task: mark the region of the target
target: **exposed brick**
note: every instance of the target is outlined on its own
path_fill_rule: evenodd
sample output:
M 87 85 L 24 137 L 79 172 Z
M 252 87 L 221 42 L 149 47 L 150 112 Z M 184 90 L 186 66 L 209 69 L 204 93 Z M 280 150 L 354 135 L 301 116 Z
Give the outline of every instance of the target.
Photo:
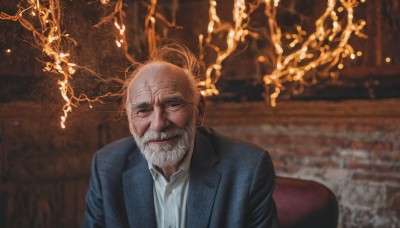
M 325 174 L 325 178 L 329 179 L 330 180 L 334 180 L 343 181 L 343 182 L 347 180 L 349 176 L 350 172 L 349 170 L 345 169 L 337 169 L 327 168 Z
M 380 124 L 375 124 L 373 123 L 369 124 L 347 123 L 322 123 L 317 126 L 316 126 L 315 130 L 321 132 L 321 134 L 336 135 L 360 135 L 360 136 L 364 135 L 367 136 L 372 134 L 370 133 L 386 132 L 388 127 L 389 126 L 383 126 Z
M 389 141 L 382 141 L 368 142 L 360 140 L 353 140 L 350 145 L 350 148 L 355 150 L 359 150 L 378 151 L 389 151 L 393 149 L 393 143 Z
M 321 136 L 291 135 L 288 134 L 286 135 L 248 135 L 241 136 L 247 139 L 256 143 L 265 144 L 281 144 L 285 145 L 289 144 L 294 145 L 317 146 L 328 146 L 343 147 L 349 145 L 349 140 L 344 138 L 334 137 Z
M 369 151 L 361 150 L 343 149 L 345 150 L 339 150 L 338 155 L 340 156 L 338 157 L 346 158 L 346 160 L 361 159 L 370 159 L 371 155 L 371 152 Z
M 383 206 L 382 204 L 386 198 L 386 187 L 380 183 L 376 183 L 363 181 L 358 181 L 353 180 L 343 183 L 341 190 L 341 194 L 346 198 L 342 199 L 342 205 L 353 207 L 361 207 L 365 208 L 368 207 L 371 209 L 377 209 Z
M 392 183 L 400 186 L 400 176 L 398 173 L 388 174 L 377 173 L 369 172 L 357 172 L 353 174 L 352 179 L 355 180 L 361 180 L 371 182 L 390 182 Z
M 351 159 L 347 161 L 346 168 L 351 169 L 365 170 L 370 172 L 389 173 L 396 173 L 396 174 L 400 173 L 400 164 L 392 163 L 387 163 L 377 164 L 372 161 L 370 161 L 367 163 L 363 162 L 359 162 L 359 161 L 355 159 Z
M 348 125 L 349 129 L 353 132 L 368 133 L 370 133 L 385 130 L 385 127 L 379 124 L 350 124 Z
M 295 147 L 290 151 L 294 156 L 309 157 L 329 157 L 335 155 L 335 150 L 328 148 L 313 149 L 309 148 L 303 148 Z
M 322 132 L 328 133 L 345 132 L 349 131 L 349 126 L 348 124 L 340 123 L 322 123 L 317 126 L 316 125 L 316 129 L 318 129 Z
M 335 161 L 331 160 L 325 160 L 315 159 L 312 159 L 308 160 L 303 163 L 304 165 L 309 167 L 325 169 L 330 168 L 337 168 L 339 167 L 339 163 Z
M 396 217 L 399 218 L 400 218 L 400 180 L 397 181 L 397 186 L 389 186 L 387 189 L 387 196 L 389 204 L 388 207 L 393 209 L 392 210 L 396 213 Z
M 300 167 L 296 158 L 288 156 L 275 156 L 274 158 L 273 156 L 273 161 L 276 172 L 293 173 L 297 171 Z
M 398 161 L 400 164 L 400 151 L 380 151 L 371 154 L 371 160 L 375 161 L 392 162 Z

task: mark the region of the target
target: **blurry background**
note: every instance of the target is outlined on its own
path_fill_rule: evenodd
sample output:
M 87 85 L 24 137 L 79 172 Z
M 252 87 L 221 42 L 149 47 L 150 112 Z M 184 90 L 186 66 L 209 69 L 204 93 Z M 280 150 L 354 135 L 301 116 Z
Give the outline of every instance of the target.
M 268 38 L 258 39 L 249 35 L 222 63 L 221 78 L 215 85 L 220 94 L 207 97 L 206 123 L 226 134 L 257 143 L 270 152 L 278 175 L 315 180 L 327 185 L 337 196 L 340 206 L 340 227 L 396 227 L 400 222 L 400 17 L 400 0 L 368 0 L 356 6 L 354 18 L 367 21 L 362 31 L 369 39 L 353 36 L 349 41 L 355 53 L 362 52 L 355 59 L 347 58 L 340 61 L 330 71 L 329 77 L 316 74 L 309 86 L 300 86 L 294 81 L 287 81 L 277 100 L 277 106 L 272 108 L 267 98 L 271 93 L 263 83 L 263 75 L 271 73 L 275 67 L 273 43 Z M 103 104 L 80 102 L 67 117 L 65 130 L 59 126 L 64 102 L 57 85 L 60 75 L 42 71 L 47 62 L 52 60 L 34 42 L 30 33 L 16 21 L 0 20 L 0 168 L 0 227 L 79 227 L 85 206 L 84 200 L 90 175 L 91 157 L 97 149 L 116 139 L 129 136 L 126 120 L 120 109 L 121 100 L 119 96 L 102 98 Z M 60 27 L 76 41 L 76 45 L 66 42 L 61 44 L 70 54 L 70 61 L 90 70 L 78 68 L 70 81 L 76 95 L 83 93 L 92 98 L 108 92 L 119 93 L 120 83 L 133 69 L 126 53 L 138 61 L 145 61 L 150 50 L 144 27 L 149 1 L 123 1 L 126 40 L 129 44 L 126 52 L 116 46 L 115 40 L 118 35 L 113 24 L 114 19 L 95 27 L 99 22 L 113 11 L 117 1 L 70 1 L 60 1 L 61 13 Z M 207 35 L 209 0 L 158 1 L 156 9 L 158 22 L 155 30 L 157 40 L 172 38 L 181 40 L 197 55 L 204 55 L 204 68 L 212 64 L 217 55 L 210 47 L 200 50 L 198 34 Z M 282 0 L 277 8 L 277 21 L 283 32 L 290 32 L 298 23 L 307 31 L 313 31 L 315 20 L 320 17 L 327 5 L 327 1 L 311 0 Z M 260 32 L 268 23 L 262 5 L 252 13 L 248 30 Z M 232 24 L 233 0 L 218 1 L 217 12 L 221 21 Z M 17 11 L 16 1 L 0 0 L 0 11 L 13 16 Z M 213 35 L 213 45 L 226 50 L 226 31 Z M 174 27 L 161 22 L 160 15 L 164 16 L 166 21 L 175 21 Z M 263 64 L 259 63 L 260 52 L 268 59 Z

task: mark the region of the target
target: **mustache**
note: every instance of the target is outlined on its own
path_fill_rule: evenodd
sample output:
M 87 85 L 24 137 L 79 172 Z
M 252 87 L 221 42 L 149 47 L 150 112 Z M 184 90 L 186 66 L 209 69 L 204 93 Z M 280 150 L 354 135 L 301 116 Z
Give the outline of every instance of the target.
M 171 138 L 180 136 L 184 134 L 186 132 L 182 129 L 176 128 L 170 128 L 172 129 L 168 129 L 162 132 L 150 131 L 148 131 L 143 135 L 142 140 L 143 143 L 147 143 L 150 141 L 158 141 L 165 140 Z

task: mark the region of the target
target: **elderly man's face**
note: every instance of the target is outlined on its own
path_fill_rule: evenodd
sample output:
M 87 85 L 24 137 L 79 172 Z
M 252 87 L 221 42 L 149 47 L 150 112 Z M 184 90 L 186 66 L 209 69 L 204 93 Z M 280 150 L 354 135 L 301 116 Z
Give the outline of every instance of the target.
M 171 64 L 159 62 L 144 67 L 133 80 L 129 90 L 129 105 L 128 110 L 130 130 L 142 152 L 148 161 L 154 165 L 161 167 L 175 165 L 179 163 L 190 148 L 190 146 L 194 138 L 196 124 L 202 120 L 203 114 L 203 105 L 196 100 L 188 76 L 182 69 Z

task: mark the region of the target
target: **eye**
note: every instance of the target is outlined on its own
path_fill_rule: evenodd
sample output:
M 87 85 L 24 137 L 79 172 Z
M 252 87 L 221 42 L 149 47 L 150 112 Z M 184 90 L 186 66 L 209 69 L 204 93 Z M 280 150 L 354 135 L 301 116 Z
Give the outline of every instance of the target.
M 184 106 L 184 103 L 180 102 L 170 102 L 172 103 L 168 103 L 166 106 L 166 109 L 170 111 L 176 111 L 180 109 Z
M 145 108 L 141 108 L 137 109 L 132 112 L 134 116 L 134 117 L 138 117 L 142 118 L 146 117 L 151 114 L 152 110 L 153 109 Z

